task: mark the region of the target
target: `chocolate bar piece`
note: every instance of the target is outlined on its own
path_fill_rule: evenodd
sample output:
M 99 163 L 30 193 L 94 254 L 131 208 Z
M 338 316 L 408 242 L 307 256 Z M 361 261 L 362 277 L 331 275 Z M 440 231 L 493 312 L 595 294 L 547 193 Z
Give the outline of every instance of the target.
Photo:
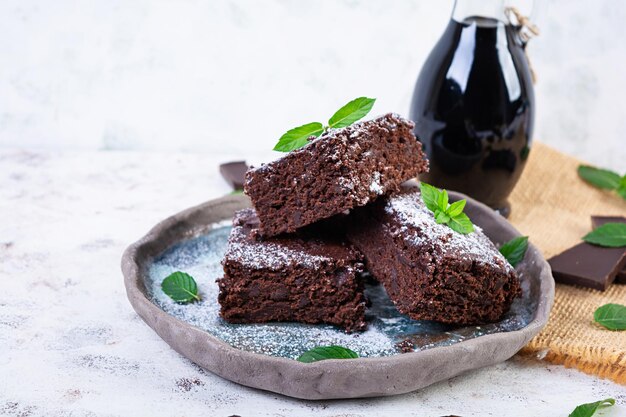
M 603 291 L 613 282 L 618 272 L 622 270 L 626 264 L 626 253 L 623 248 L 612 248 L 602 247 L 583 242 L 573 247 L 550 259 L 548 261 L 552 269 L 553 275 L 557 282 L 574 285 L 578 285 Z
M 610 222 L 621 223 L 626 223 L 626 217 L 616 216 L 591 216 L 592 228 L 595 229 L 598 227 Z M 617 274 L 616 279 L 617 282 L 626 284 L 626 266 Z
M 591 216 L 592 228 L 595 229 L 607 223 L 626 223 L 626 217 L 620 216 L 597 216 L 593 215 L 595 216 Z
M 232 186 L 236 190 L 242 190 L 245 177 L 245 174 L 249 167 L 245 161 L 235 161 L 233 162 L 224 163 L 219 166 L 220 172 L 222 176 L 228 184 Z

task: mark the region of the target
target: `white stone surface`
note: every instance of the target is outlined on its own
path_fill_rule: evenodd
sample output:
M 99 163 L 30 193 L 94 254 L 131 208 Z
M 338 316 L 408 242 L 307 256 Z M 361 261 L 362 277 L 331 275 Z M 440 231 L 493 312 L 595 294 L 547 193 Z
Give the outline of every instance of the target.
M 352 97 L 367 95 L 379 98 L 374 112 L 396 111 L 407 114 L 413 85 L 421 64 L 443 30 L 451 10 L 451 1 L 405 0 L 213 0 L 59 1 L 5 0 L 0 2 L 0 149 L 0 358 L 0 416 L 230 416 L 374 416 L 403 415 L 426 416 L 566 416 L 576 404 L 613 396 L 620 402 L 603 416 L 626 416 L 625 388 L 569 369 L 519 359 L 467 374 L 414 393 L 391 398 L 351 401 L 303 402 L 238 386 L 205 372 L 171 350 L 136 316 L 126 299 L 119 264 L 122 250 L 165 216 L 230 191 L 217 175 L 217 163 L 239 157 L 255 163 L 273 157 L 269 149 L 278 135 L 295 124 L 328 117 L 328 112 Z M 544 0 L 539 21 L 544 33 L 528 47 L 539 81 L 536 87 L 538 109 L 536 138 L 591 162 L 623 171 L 626 158 L 624 105 L 625 75 L 626 3 L 617 1 Z M 98 152 L 94 150 L 140 150 L 136 152 Z
M 367 95 L 379 98 L 374 111 L 407 113 L 414 83 L 424 59 L 444 29 L 451 11 L 452 1 L 414 0 L 209 0 L 138 0 L 134 1 L 8 0 L 0 1 L 0 147 L 71 149 L 124 149 L 201 151 L 223 151 L 270 156 L 270 144 L 289 127 L 317 119 L 324 120 L 336 108 L 352 97 Z M 528 47 L 539 81 L 536 87 L 538 109 L 536 138 L 591 162 L 623 171 L 626 158 L 626 122 L 623 99 L 626 89 L 624 42 L 626 38 L 626 2 L 613 0 L 537 0 L 540 6 L 539 24 L 544 32 Z
M 304 402 L 239 386 L 204 371 L 170 349 L 133 311 L 125 295 L 119 264 L 123 248 L 141 236 L 158 221 L 182 209 L 230 192 L 217 173 L 217 164 L 233 156 L 226 154 L 207 155 L 169 152 L 143 152 L 43 151 L 0 150 L 0 363 L 0 416 L 203 416 L 382 416 L 440 416 L 452 414 L 463 416 L 567 416 L 575 405 L 614 396 L 620 404 L 606 411 L 602 416 L 626 416 L 626 392 L 625 387 L 568 369 L 519 358 L 457 377 L 417 392 L 389 398 L 342 401 Z

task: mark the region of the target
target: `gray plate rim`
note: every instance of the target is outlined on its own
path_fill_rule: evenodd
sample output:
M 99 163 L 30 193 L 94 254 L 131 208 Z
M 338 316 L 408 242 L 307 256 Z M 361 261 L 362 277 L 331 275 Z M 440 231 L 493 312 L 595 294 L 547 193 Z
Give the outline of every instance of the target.
M 233 382 L 301 399 L 328 399 L 385 396 L 410 392 L 470 370 L 501 362 L 513 356 L 545 326 L 554 300 L 554 282 L 549 265 L 535 246 L 531 242 L 525 260 L 535 261 L 539 272 L 530 278 L 538 281 L 539 291 L 535 316 L 528 325 L 519 330 L 485 335 L 450 345 L 386 357 L 372 357 L 347 360 L 329 360 L 306 364 L 289 359 L 244 351 L 233 347 L 204 331 L 167 314 L 149 300 L 144 284 L 143 268 L 149 260 L 177 242 L 196 236 L 206 230 L 211 224 L 230 218 L 235 210 L 251 205 L 248 198 L 242 195 L 228 195 L 187 209 L 164 220 L 155 226 L 142 238 L 128 247 L 123 254 L 121 265 L 128 299 L 136 312 L 158 335 L 176 351 L 205 369 Z M 450 192 L 451 200 L 467 198 L 467 210 L 472 218 L 484 218 L 492 221 L 505 240 L 521 235 L 509 222 L 486 206 L 460 193 Z M 485 229 L 485 222 L 476 222 Z

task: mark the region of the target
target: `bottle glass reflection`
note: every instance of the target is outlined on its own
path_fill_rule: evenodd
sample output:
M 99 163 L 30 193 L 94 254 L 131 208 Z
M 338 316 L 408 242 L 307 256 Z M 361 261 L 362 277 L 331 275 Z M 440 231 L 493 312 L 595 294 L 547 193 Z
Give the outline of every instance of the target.
M 411 107 L 411 117 L 416 123 L 415 133 L 423 144 L 431 164 L 431 173 L 420 175 L 421 179 L 436 186 L 463 192 L 508 215 L 509 209 L 507 198 L 519 178 L 529 153 L 534 121 L 534 96 L 530 71 L 518 28 L 506 23 L 503 1 L 498 0 L 457 0 L 452 17 L 444 33 L 430 54 L 421 71 L 416 84 Z

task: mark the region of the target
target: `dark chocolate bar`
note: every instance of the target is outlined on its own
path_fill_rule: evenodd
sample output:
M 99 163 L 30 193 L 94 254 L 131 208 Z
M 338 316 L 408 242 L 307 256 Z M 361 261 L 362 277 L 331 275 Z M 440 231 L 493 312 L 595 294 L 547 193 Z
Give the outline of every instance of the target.
M 224 163 L 219 166 L 220 172 L 222 176 L 228 184 L 232 186 L 236 190 L 242 190 L 246 171 L 248 170 L 249 166 L 245 161 L 235 161 L 233 162 Z
M 614 280 L 619 271 L 621 271 L 626 264 L 626 253 L 624 248 L 610 248 L 593 245 L 585 242 L 581 242 L 575 246 L 548 260 L 552 269 L 553 275 L 556 281 L 566 284 L 577 285 L 604 291 Z
M 626 223 L 626 217 L 620 216 L 591 216 L 592 228 L 595 229 L 600 226 L 604 224 L 612 222 L 619 223 Z M 626 284 L 626 265 L 617 275 L 615 280 L 617 282 Z

